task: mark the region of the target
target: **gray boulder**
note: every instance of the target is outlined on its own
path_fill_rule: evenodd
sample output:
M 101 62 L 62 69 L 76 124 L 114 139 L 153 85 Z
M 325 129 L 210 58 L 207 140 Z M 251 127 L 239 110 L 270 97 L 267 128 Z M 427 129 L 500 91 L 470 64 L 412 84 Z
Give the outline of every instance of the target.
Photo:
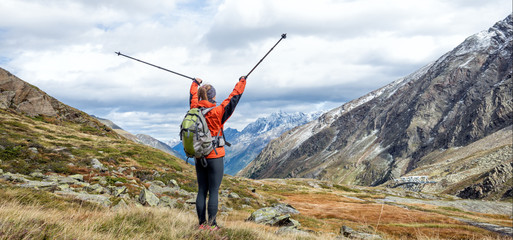
M 91 185 L 84 187 L 85 190 L 89 192 L 91 192 L 95 194 L 100 194 L 108 192 L 100 185 L 98 184 L 92 184 L 94 185 Z
M 62 184 L 66 184 L 70 185 L 73 184 L 77 184 L 79 181 L 77 179 L 69 177 L 53 176 L 51 177 L 54 178 L 55 178 L 58 183 Z
M 347 226 L 342 226 L 340 233 L 341 235 L 336 239 L 348 239 L 346 238 L 353 239 L 372 240 L 376 240 L 383 239 L 381 236 L 374 234 L 367 233 L 361 232 L 356 231 L 351 228 Z
M 232 192 L 228 194 L 228 198 L 239 199 L 240 197 L 237 193 L 233 192 Z
M 278 204 L 272 207 L 268 207 L 259 209 L 252 213 L 248 220 L 253 221 L 257 223 L 265 224 L 273 226 L 287 226 L 297 228 L 301 225 L 299 222 L 291 218 L 290 214 L 298 214 L 299 212 L 290 205 Z
M 108 207 L 112 204 L 108 196 L 92 194 L 83 193 L 79 193 L 70 191 L 56 191 L 55 193 L 59 195 L 71 197 L 85 201 L 97 203 L 102 205 Z
M 153 186 L 153 184 L 154 184 L 161 187 L 165 187 L 166 186 L 163 182 L 159 180 L 156 180 L 151 182 Z
M 299 210 L 298 212 L 295 208 L 288 204 L 279 203 L 274 205 L 273 204 L 273 208 L 277 209 L 281 214 L 290 214 L 294 215 L 295 214 L 299 214 Z
M 72 175 L 67 176 L 72 179 L 74 179 L 78 181 L 83 182 L 84 180 L 84 176 L 80 174 L 76 174 Z
M 45 176 L 44 179 L 47 181 L 55 182 L 59 182 L 59 178 L 60 178 L 58 175 L 54 174 L 51 173 L 51 174 Z
M 175 199 L 173 199 L 167 196 L 163 196 L 160 200 L 158 204 L 158 206 L 173 208 L 176 206 L 177 202 L 177 200 Z
M 140 194 L 138 199 L 141 204 L 147 206 L 151 206 L 153 207 L 158 205 L 159 204 L 159 200 L 157 196 L 156 198 L 156 195 L 147 189 L 143 189 Z
M 91 164 L 93 168 L 101 171 L 106 171 L 108 170 L 98 159 L 94 158 L 91 160 Z
M 183 196 L 187 196 L 190 194 L 184 190 L 183 190 L 178 187 L 174 187 L 162 186 L 158 183 L 153 182 L 149 187 L 148 190 L 149 190 L 154 193 L 157 194 L 171 193 L 176 194 Z
M 67 192 L 73 191 L 68 184 L 58 184 L 57 189 L 57 190 L 62 191 L 69 191 Z
M 118 197 L 127 192 L 127 187 L 123 186 L 119 187 L 115 187 L 112 191 L 111 194 L 114 196 Z
M 9 172 L 8 172 L 4 174 L 0 177 L 8 181 L 19 183 L 24 183 L 30 181 L 25 178 L 27 176 L 20 174 L 13 174 Z
M 164 188 L 156 184 L 151 183 L 149 187 L 148 186 L 148 190 L 152 192 L 152 193 L 156 193 L 161 194 L 165 191 Z
M 38 171 L 34 171 L 36 172 L 32 172 L 30 175 L 31 177 L 38 178 L 44 178 L 45 176 L 45 175 Z
M 351 227 L 346 226 L 342 226 L 341 230 L 340 231 L 341 235 L 345 236 L 343 237 L 348 237 L 355 232 Z
M 32 181 L 28 181 L 28 182 L 21 184 L 20 187 L 36 189 L 41 190 L 53 190 L 57 189 L 58 184 L 54 182 L 50 182 Z
M 173 179 L 169 180 L 169 185 L 173 187 L 179 187 L 179 185 L 177 181 Z

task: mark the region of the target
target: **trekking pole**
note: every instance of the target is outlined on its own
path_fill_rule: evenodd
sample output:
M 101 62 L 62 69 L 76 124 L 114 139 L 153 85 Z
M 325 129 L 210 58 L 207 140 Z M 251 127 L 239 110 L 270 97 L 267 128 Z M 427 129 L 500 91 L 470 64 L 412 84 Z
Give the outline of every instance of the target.
M 128 58 L 131 59 L 144 63 L 149 65 L 160 69 L 163 70 L 173 73 L 186 78 L 190 79 L 194 81 L 196 79 L 191 77 L 190 77 L 183 74 L 178 73 L 162 67 L 146 62 L 129 56 L 121 53 L 122 52 L 115 52 L 119 57 L 120 55 Z
M 246 80 L 253 71 L 265 58 L 274 48 L 274 47 L 279 44 L 281 40 L 286 38 L 286 33 L 285 33 L 283 34 L 282 34 L 280 39 L 278 41 L 265 55 L 253 68 L 246 76 Z

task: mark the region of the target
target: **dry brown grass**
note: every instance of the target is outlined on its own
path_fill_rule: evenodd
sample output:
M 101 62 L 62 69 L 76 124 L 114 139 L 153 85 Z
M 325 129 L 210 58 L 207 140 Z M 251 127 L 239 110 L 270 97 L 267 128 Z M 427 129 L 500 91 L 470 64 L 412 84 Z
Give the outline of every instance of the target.
M 223 228 L 219 231 L 213 232 L 197 229 L 197 219 L 193 210 L 162 208 L 134 207 L 126 209 L 116 210 L 100 207 L 90 204 L 81 205 L 75 200 L 54 196 L 50 193 L 38 192 L 36 198 L 31 195 L 34 191 L 24 189 L 4 188 L 0 202 L 0 239 L 102 239 L 191 239 L 262 239 L 274 240 L 283 239 L 331 239 L 332 235 L 314 235 L 310 234 L 300 235 L 291 234 L 287 235 L 276 235 L 277 228 L 244 221 L 244 215 L 248 216 L 247 212 L 236 211 L 230 216 L 220 216 L 219 221 Z
M 467 225 L 467 224 L 438 213 L 404 208 L 383 204 L 365 202 L 326 193 L 324 194 L 301 194 L 285 193 L 286 198 L 284 201 L 292 205 L 300 211 L 302 215 L 316 219 L 323 222 L 323 224 L 305 226 L 315 231 L 336 232 L 342 225 L 346 225 L 364 232 L 373 233 L 377 233 L 393 239 L 411 238 L 416 239 L 420 238 L 429 239 L 498 239 L 502 237 L 495 233 Z

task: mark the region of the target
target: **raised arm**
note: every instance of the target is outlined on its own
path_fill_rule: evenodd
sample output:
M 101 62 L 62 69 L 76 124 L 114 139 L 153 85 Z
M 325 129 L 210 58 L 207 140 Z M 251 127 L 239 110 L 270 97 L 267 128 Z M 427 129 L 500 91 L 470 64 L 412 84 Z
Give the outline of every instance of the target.
M 190 101 L 190 108 L 194 108 L 199 107 L 198 87 L 201 84 L 202 80 L 198 78 L 194 78 L 196 79 L 191 83 L 190 94 L 189 103 Z
M 232 92 L 227 99 L 226 99 L 220 104 L 223 108 L 224 109 L 221 121 L 222 126 L 229 118 L 233 113 L 244 91 L 246 83 L 246 79 L 245 76 L 244 76 L 239 79 Z

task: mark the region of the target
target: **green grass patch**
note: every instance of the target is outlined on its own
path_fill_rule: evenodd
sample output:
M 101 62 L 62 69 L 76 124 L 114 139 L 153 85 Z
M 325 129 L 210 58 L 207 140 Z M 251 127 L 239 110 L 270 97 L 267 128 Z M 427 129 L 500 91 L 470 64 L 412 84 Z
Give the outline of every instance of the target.
M 110 147 L 101 147 L 96 149 L 97 151 L 101 151 L 106 154 L 119 153 L 120 151 L 118 149 Z
M 119 177 L 107 176 L 106 175 L 106 180 L 109 185 L 113 185 L 117 182 L 127 183 L 128 182 L 127 179 Z
M 43 136 L 47 139 L 52 140 L 56 140 L 58 139 L 54 136 L 49 134 L 45 134 Z
M 93 141 L 92 139 L 83 137 L 79 137 L 74 135 L 66 135 L 64 136 L 63 137 L 63 138 L 70 139 L 74 139 L 84 141 Z
M 30 131 L 30 127 L 25 124 L 17 121 L 5 121 L 1 124 L 7 125 L 5 126 L 10 126 L 14 128 L 14 130 L 29 131 Z
M 44 117 L 42 115 L 38 115 L 34 117 L 30 117 L 31 119 L 37 121 L 41 122 L 45 122 Z
M 194 181 L 190 181 L 188 182 L 180 185 L 180 188 L 188 192 L 197 192 L 198 187 L 196 182 Z
M 95 135 L 100 135 L 104 132 L 102 131 L 101 130 L 94 127 L 88 126 L 83 126 L 81 127 L 80 127 L 79 131 L 80 131 L 84 133 Z
M 12 160 L 14 159 L 23 157 L 25 155 L 23 149 L 23 147 L 18 145 L 19 146 L 8 146 L 4 148 L 6 149 L 0 150 L 0 159 L 5 160 Z

